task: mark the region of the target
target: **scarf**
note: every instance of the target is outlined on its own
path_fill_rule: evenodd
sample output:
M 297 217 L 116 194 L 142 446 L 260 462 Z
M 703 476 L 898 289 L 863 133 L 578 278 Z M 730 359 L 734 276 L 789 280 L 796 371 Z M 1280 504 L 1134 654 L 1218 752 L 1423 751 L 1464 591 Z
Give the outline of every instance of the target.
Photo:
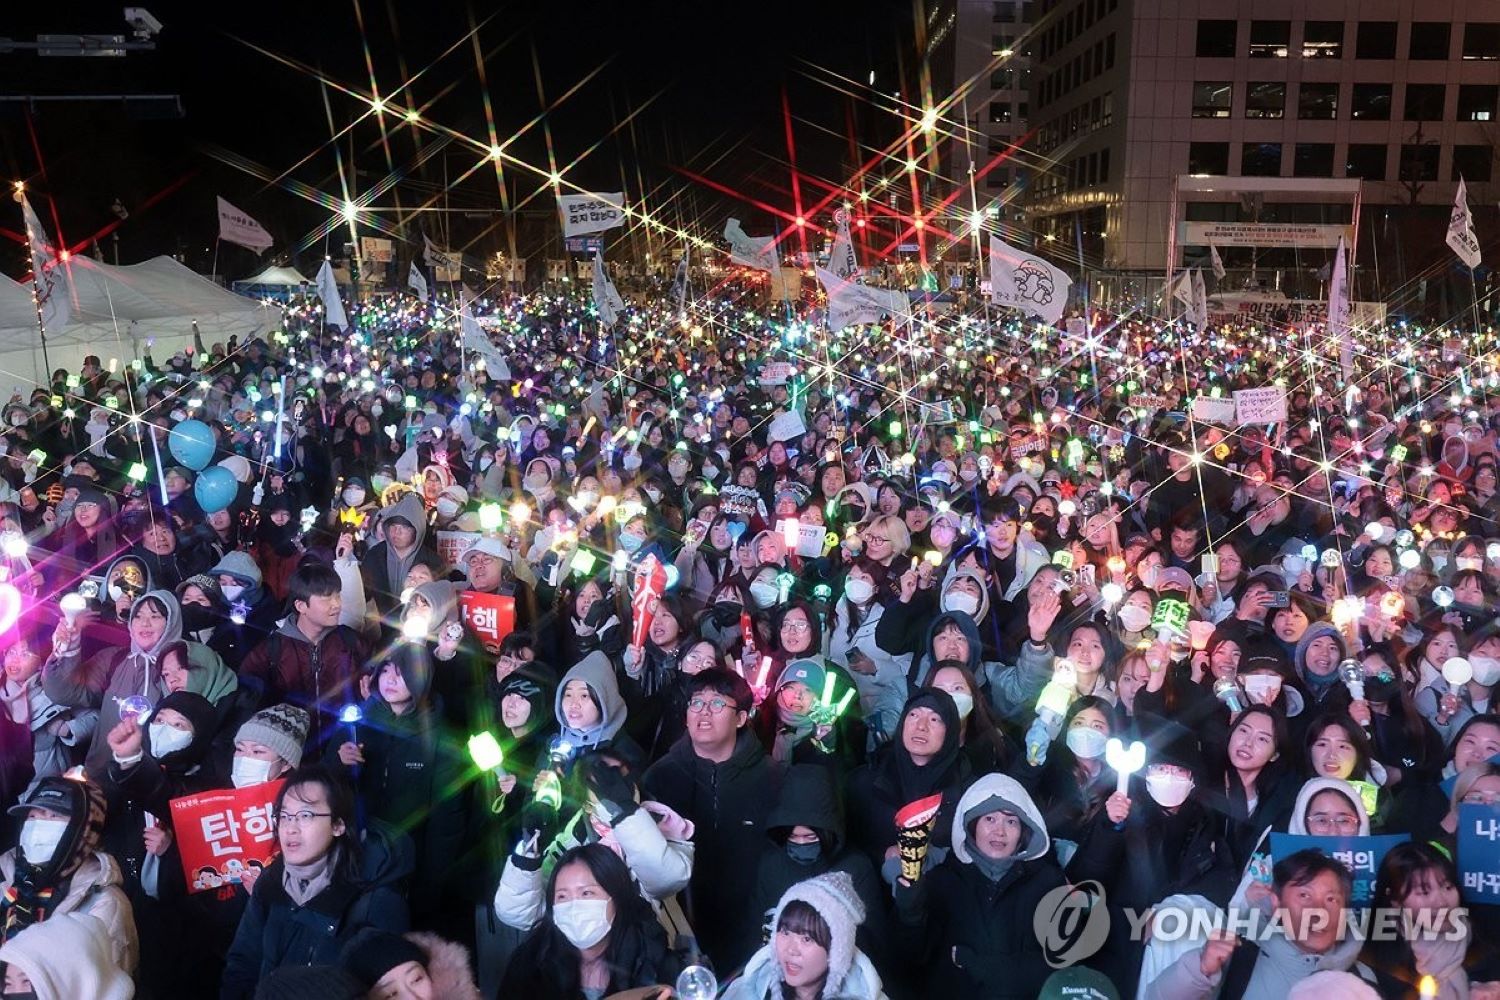
M 990 858 L 979 850 L 972 836 L 968 836 L 966 840 L 966 845 L 975 868 L 989 881 L 997 884 L 1017 859 L 1013 856 L 999 859 Z
M 340 849 L 336 846 L 320 859 L 305 865 L 297 865 L 284 860 L 283 887 L 294 903 L 302 907 L 330 886 Z
M 57 886 L 43 886 L 39 883 L 43 870 L 26 862 L 18 850 L 15 857 L 16 871 L 16 880 L 3 894 L 4 920 L 0 930 L 0 940 L 8 940 L 17 932 L 46 919 L 52 899 L 57 893 Z
M 796 748 L 814 733 L 814 725 L 809 715 L 786 711 L 778 707 L 778 712 L 783 716 L 777 729 L 773 745 L 773 759 L 782 763 L 789 763 Z

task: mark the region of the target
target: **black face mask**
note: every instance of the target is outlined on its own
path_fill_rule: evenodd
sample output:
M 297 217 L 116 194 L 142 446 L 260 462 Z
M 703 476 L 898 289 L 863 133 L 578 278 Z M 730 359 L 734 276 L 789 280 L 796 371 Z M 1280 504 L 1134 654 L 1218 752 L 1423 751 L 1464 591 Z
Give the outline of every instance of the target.
M 196 604 L 189 603 L 181 605 L 183 632 L 196 632 L 212 628 L 216 625 L 219 615 L 214 609 Z
M 821 842 L 805 843 L 799 843 L 788 841 L 786 845 L 786 851 L 790 859 L 798 865 L 809 866 L 818 861 L 822 852 Z
M 743 610 L 743 605 L 735 601 L 721 601 L 714 604 L 710 611 L 711 618 L 714 624 L 720 628 L 728 628 L 739 623 Z
M 1365 690 L 1367 698 L 1371 701 L 1385 703 L 1393 700 L 1398 697 L 1400 689 L 1399 682 L 1393 677 L 1383 674 L 1367 677 L 1365 681 Z

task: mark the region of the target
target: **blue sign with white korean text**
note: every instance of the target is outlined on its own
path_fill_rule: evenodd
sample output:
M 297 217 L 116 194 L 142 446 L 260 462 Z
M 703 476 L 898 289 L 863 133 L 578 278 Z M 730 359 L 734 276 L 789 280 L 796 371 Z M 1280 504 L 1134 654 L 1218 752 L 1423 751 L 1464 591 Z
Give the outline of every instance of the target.
M 1409 836 L 1402 834 L 1362 836 L 1321 836 L 1272 833 L 1270 838 L 1273 863 L 1277 863 L 1293 854 L 1306 849 L 1316 849 L 1340 861 L 1350 870 L 1353 880 L 1353 890 L 1349 905 L 1357 907 L 1369 906 L 1373 900 L 1376 877 L 1383 857 L 1393 846 L 1410 840 Z
M 1461 897 L 1465 902 L 1477 904 L 1500 904 L 1500 809 L 1485 804 L 1460 804 L 1458 821 L 1457 852 L 1457 866 L 1461 881 Z

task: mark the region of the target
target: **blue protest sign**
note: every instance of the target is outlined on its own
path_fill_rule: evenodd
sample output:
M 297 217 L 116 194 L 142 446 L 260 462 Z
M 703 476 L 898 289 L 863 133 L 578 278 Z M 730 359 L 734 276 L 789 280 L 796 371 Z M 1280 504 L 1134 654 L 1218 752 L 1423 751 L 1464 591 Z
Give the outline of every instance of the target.
M 1461 881 L 1461 897 L 1465 902 L 1477 904 L 1500 904 L 1500 810 L 1484 804 L 1460 804 L 1457 837 L 1457 864 Z
M 1272 863 L 1276 863 L 1301 850 L 1316 849 L 1336 859 L 1349 868 L 1353 878 L 1353 891 L 1349 905 L 1357 907 L 1369 906 L 1373 900 L 1376 876 L 1383 857 L 1393 846 L 1410 840 L 1408 835 L 1342 836 L 1320 836 L 1271 833 Z

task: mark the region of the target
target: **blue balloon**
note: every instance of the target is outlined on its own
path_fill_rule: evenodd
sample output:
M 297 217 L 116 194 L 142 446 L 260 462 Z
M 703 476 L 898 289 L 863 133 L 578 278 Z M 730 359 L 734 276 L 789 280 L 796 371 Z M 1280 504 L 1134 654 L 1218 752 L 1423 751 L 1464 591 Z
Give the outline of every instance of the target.
M 205 513 L 210 514 L 225 509 L 235 500 L 238 493 L 238 484 L 232 473 L 222 466 L 214 466 L 202 471 L 196 479 L 194 486 L 194 495 L 200 507 Z
M 168 437 L 169 449 L 176 459 L 191 470 L 200 471 L 209 465 L 214 455 L 216 444 L 211 428 L 202 421 L 189 419 L 176 424 L 170 431 Z

